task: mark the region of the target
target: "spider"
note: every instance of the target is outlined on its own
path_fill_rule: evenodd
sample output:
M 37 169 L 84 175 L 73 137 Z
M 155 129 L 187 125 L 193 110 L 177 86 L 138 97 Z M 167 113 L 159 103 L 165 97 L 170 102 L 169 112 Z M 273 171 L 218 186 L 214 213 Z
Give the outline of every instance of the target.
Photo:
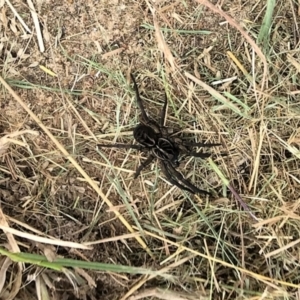
M 149 165 L 155 158 L 159 161 L 162 171 L 170 183 L 183 190 L 188 191 L 193 194 L 201 194 L 210 195 L 210 193 L 200 189 L 184 178 L 182 174 L 175 169 L 179 166 L 179 161 L 188 156 L 206 158 L 211 155 L 208 153 L 195 152 L 190 149 L 196 147 L 212 147 L 221 145 L 219 144 L 210 144 L 185 142 L 178 138 L 174 138 L 169 134 L 165 125 L 167 110 L 167 98 L 166 93 L 163 107 L 161 113 L 159 122 L 149 118 L 144 108 L 134 76 L 130 73 L 136 95 L 136 101 L 141 113 L 140 118 L 140 123 L 133 129 L 133 137 L 138 144 L 122 144 L 118 143 L 114 144 L 98 144 L 99 147 L 118 148 L 135 149 L 144 152 L 148 152 L 149 154 L 148 158 L 138 166 L 134 175 L 134 180 L 138 177 L 143 169 Z

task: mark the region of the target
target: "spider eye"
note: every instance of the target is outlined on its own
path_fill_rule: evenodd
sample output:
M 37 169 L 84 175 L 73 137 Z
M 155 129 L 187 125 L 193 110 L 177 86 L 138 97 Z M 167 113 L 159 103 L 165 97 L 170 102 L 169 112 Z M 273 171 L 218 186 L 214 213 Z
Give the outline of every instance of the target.
M 154 130 L 150 127 L 145 125 L 140 125 L 136 127 L 134 131 L 134 137 L 136 141 L 144 146 L 148 147 L 152 147 L 155 146 L 157 139 L 157 135 Z

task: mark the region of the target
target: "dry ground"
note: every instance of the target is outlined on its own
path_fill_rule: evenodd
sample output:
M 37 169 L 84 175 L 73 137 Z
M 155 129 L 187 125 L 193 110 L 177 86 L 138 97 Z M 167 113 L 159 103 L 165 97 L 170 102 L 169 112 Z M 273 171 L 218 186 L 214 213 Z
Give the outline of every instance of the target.
M 47 0 L 33 2 L 40 21 L 45 52 L 39 50 L 35 28 L 27 1 L 13 0 L 12 5 L 33 33 L 27 32 L 5 1 L 0 1 L 0 54 L 1 76 L 20 97 L 19 101 L 1 84 L 0 147 L 0 242 L 0 299 L 263 299 L 299 299 L 299 234 L 300 230 L 299 213 L 299 142 L 300 59 L 299 38 L 300 2 L 296 0 L 256 1 L 229 0 L 211 1 L 211 7 L 193 0 L 163 1 L 61 1 Z M 133 181 L 134 170 L 145 157 L 133 150 L 117 149 L 99 149 L 97 143 L 132 142 L 132 129 L 138 122 L 138 113 L 129 75 L 130 71 L 135 74 L 148 112 L 157 117 L 162 106 L 165 89 L 169 98 L 168 127 L 184 129 L 181 135 L 197 141 L 220 142 L 223 146 L 210 149 L 213 155 L 211 160 L 189 159 L 181 164 L 180 171 L 200 188 L 214 192 L 212 197 L 194 196 L 167 183 L 156 162 L 150 165 L 137 180 Z M 258 220 L 245 211 L 229 189 L 224 178 L 228 180 Z M 220 8 L 233 20 L 226 19 L 213 9 Z M 132 229 L 141 235 L 128 235 Z M 21 100 L 31 112 L 24 110 Z M 215 164 L 223 176 L 217 175 Z M 158 26 L 165 42 L 158 35 Z M 34 119 L 34 115 L 41 121 L 41 126 Z M 69 154 L 62 153 L 62 145 Z M 53 135 L 55 142 L 44 129 Z

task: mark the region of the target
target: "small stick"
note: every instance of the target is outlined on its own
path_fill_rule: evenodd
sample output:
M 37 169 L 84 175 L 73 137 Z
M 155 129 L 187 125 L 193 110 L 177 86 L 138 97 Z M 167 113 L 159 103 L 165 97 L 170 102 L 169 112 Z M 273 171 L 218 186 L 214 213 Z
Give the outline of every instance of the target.
M 45 51 L 45 49 L 42 36 L 39 22 L 37 13 L 31 0 L 27 0 L 28 5 L 30 9 L 31 13 L 34 23 L 36 29 L 37 37 L 38 42 L 40 51 L 43 52 Z
M 24 21 L 18 13 L 10 2 L 9 0 L 5 0 L 7 4 L 10 8 L 21 24 L 27 32 L 31 33 L 31 31 L 27 25 L 26 25 Z

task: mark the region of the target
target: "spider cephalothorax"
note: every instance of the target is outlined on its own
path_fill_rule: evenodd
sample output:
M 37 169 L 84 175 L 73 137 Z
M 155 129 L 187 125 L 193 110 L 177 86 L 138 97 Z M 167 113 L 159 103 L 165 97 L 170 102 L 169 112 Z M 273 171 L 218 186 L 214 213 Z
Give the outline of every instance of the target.
M 203 158 L 210 156 L 210 154 L 198 152 L 194 152 L 190 149 L 194 147 L 208 147 L 219 146 L 219 144 L 190 143 L 179 140 L 178 142 L 172 139 L 172 136 L 167 133 L 165 123 L 167 108 L 167 99 L 166 95 L 159 123 L 149 118 L 144 108 L 134 76 L 131 73 L 131 76 L 136 94 L 137 104 L 141 112 L 140 123 L 133 129 L 133 135 L 138 145 L 132 144 L 114 144 L 110 145 L 104 144 L 97 144 L 101 147 L 111 147 L 133 149 L 149 153 L 148 157 L 137 169 L 135 173 L 134 178 L 138 177 L 143 169 L 147 166 L 156 158 L 160 163 L 162 171 L 167 178 L 168 181 L 181 189 L 186 190 L 194 194 L 198 193 L 207 194 L 211 194 L 206 191 L 200 189 L 183 177 L 181 173 L 176 170 L 179 165 L 179 160 L 186 156 L 191 156 Z

